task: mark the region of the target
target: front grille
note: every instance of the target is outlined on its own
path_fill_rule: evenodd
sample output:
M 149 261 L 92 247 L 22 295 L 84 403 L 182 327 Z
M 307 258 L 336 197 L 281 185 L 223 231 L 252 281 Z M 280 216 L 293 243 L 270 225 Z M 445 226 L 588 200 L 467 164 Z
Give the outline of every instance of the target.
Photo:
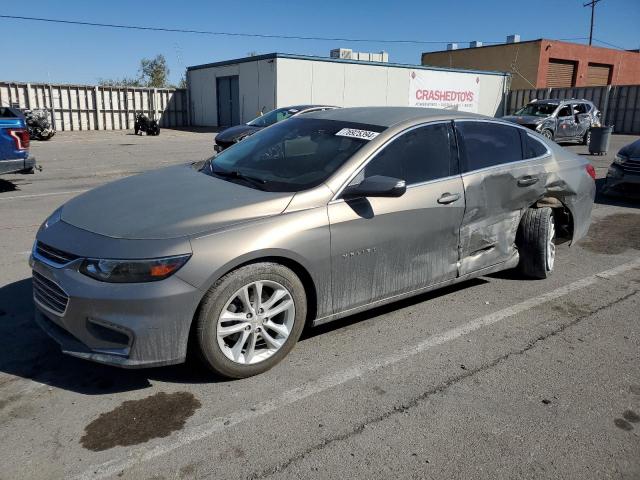
M 34 300 L 41 306 L 49 310 L 58 315 L 62 316 L 66 311 L 69 299 L 68 295 L 54 282 L 33 270 L 33 292 Z
M 43 243 L 38 241 L 35 250 L 38 255 L 58 265 L 64 265 L 80 257 L 77 256 L 52 247 Z
M 635 174 L 640 174 L 640 160 L 632 159 L 628 160 L 622 164 L 622 168 L 625 172 Z

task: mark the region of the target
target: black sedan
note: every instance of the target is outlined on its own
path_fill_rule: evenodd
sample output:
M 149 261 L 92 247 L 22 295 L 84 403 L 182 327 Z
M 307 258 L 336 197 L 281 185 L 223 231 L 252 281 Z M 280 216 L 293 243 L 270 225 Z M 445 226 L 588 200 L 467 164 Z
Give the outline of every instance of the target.
M 617 154 L 613 163 L 609 168 L 604 189 L 604 193 L 609 194 L 620 194 L 625 193 L 635 197 L 640 195 L 640 138 L 634 142 L 622 148 Z
M 333 109 L 338 107 L 322 105 L 298 105 L 275 109 L 252 120 L 248 123 L 230 127 L 218 133 L 214 140 L 214 148 L 216 152 L 220 152 L 238 142 L 264 128 L 291 117 L 310 112 Z

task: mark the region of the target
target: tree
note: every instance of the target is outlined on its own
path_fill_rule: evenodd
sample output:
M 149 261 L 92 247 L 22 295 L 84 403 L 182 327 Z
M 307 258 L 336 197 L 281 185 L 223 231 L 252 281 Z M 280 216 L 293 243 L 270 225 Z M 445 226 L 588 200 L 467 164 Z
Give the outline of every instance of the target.
M 140 69 L 139 71 L 141 82 L 144 86 L 158 88 L 166 87 L 168 82 L 167 82 L 170 71 L 167 66 L 165 57 L 161 54 L 158 54 L 155 58 L 151 59 L 143 58 L 140 63 Z
M 170 71 L 167 66 L 165 57 L 161 54 L 151 59 L 143 58 L 140 62 L 140 66 L 138 72 L 138 76 L 135 78 L 124 77 L 121 79 L 107 79 L 101 78 L 97 81 L 101 86 L 124 87 L 147 87 L 158 88 L 171 87 L 168 83 L 168 78 Z

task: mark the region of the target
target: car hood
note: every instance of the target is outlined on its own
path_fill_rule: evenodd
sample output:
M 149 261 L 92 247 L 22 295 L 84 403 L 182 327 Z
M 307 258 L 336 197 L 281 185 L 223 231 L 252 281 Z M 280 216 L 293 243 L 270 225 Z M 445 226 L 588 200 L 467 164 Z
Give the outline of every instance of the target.
M 629 158 L 640 158 L 640 139 L 636 141 L 623 147 L 618 153 L 622 156 Z
M 216 142 L 218 140 L 225 142 L 234 142 L 241 138 L 252 134 L 262 129 L 261 127 L 252 126 L 244 124 L 228 128 L 218 133 L 215 138 Z
M 540 123 L 548 117 L 525 116 L 513 115 L 505 116 L 501 119 L 508 121 L 519 124 L 524 125 L 531 125 Z
M 206 175 L 188 166 L 166 168 L 112 182 L 76 197 L 63 206 L 61 218 L 64 222 L 85 230 L 109 237 L 129 239 L 161 239 L 182 237 L 219 229 L 256 219 L 281 213 L 291 200 L 293 193 L 266 192 Z

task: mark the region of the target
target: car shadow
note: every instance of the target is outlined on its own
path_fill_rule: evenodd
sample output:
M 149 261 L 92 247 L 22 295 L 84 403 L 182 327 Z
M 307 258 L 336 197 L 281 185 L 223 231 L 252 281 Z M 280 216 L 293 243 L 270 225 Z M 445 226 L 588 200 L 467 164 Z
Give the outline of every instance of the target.
M 221 383 L 229 381 L 214 375 L 190 352 L 186 363 L 180 365 L 143 369 L 122 369 L 83 360 L 63 354 L 57 343 L 42 331 L 34 321 L 31 280 L 28 278 L 0 287 L 0 334 L 5 346 L 0 352 L 0 372 L 54 387 L 86 395 L 100 395 L 131 391 L 149 388 L 153 380 L 178 384 L 211 383 Z M 403 308 L 488 282 L 483 279 L 473 279 L 468 281 L 406 299 L 320 326 L 303 330 L 301 341 L 336 330 Z
M 0 180 L 0 193 L 11 192 L 19 190 L 19 187 L 13 182 L 7 180 L 1 179 Z
M 177 383 L 213 383 L 225 380 L 213 376 L 197 359 L 191 358 L 184 364 L 172 366 L 134 370 L 121 369 L 79 359 L 62 354 L 59 345 L 41 330 L 34 321 L 34 310 L 32 295 L 31 279 L 27 278 L 7 285 L 0 288 L 0 335 L 4 345 L 0 352 L 0 372 L 20 378 L 27 379 L 54 387 L 88 395 L 98 395 L 143 389 L 151 386 L 150 380 Z

